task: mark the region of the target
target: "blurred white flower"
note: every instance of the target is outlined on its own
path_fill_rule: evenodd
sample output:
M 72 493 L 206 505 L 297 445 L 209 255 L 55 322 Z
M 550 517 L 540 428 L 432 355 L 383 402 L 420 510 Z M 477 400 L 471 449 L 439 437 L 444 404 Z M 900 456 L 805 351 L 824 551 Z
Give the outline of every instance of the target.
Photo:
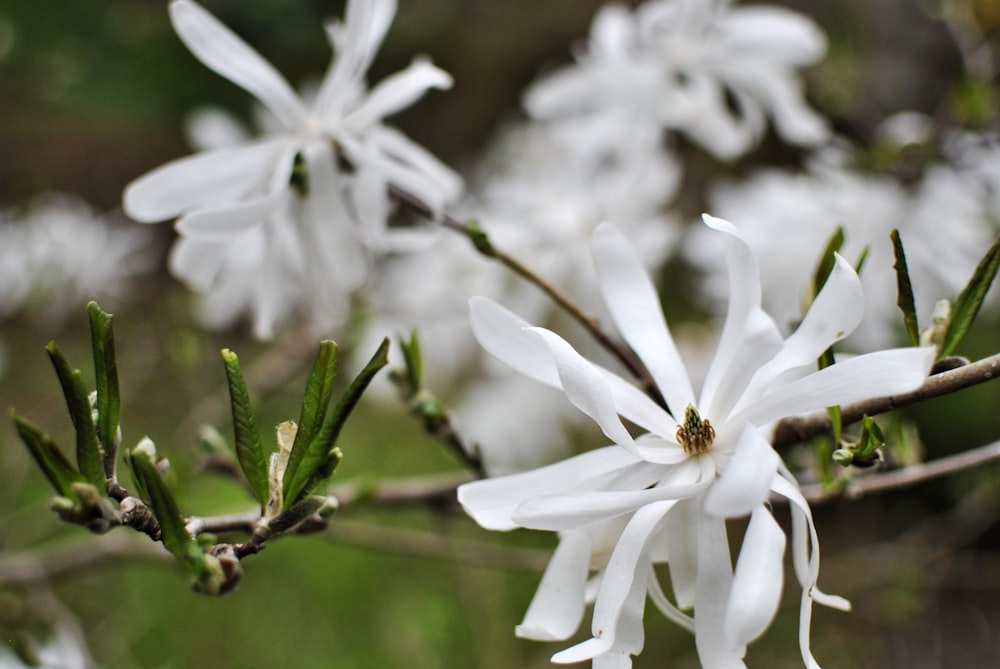
M 570 402 L 599 425 L 613 444 L 540 469 L 463 485 L 457 494 L 465 510 L 484 527 L 503 531 L 521 527 L 560 532 L 560 543 L 517 634 L 539 640 L 566 639 L 575 632 L 583 616 L 589 570 L 599 571 L 592 627 L 593 638 L 554 655 L 554 662 L 567 663 L 593 659 L 595 669 L 625 668 L 643 647 L 643 614 L 647 593 L 666 616 L 694 632 L 702 667 L 741 667 L 747 644 L 762 634 L 775 614 L 782 590 L 785 537 L 766 505 L 770 492 L 787 497 L 793 513 L 793 561 L 802 589 L 800 648 L 807 667 L 817 667 L 808 646 L 812 600 L 846 609 L 847 602 L 818 591 L 818 541 L 808 505 L 765 435 L 776 420 L 806 411 L 914 389 L 924 381 L 934 357 L 934 347 L 896 349 L 859 356 L 816 372 L 816 360 L 830 345 L 852 331 L 861 320 L 861 283 L 849 264 L 839 257 L 826 285 L 797 330 L 785 340 L 761 308 L 758 272 L 753 252 L 730 222 L 704 217 L 724 246 L 730 280 L 729 308 L 716 353 L 698 399 L 662 313 L 655 289 L 625 238 L 613 226 L 599 226 L 592 241 L 601 292 L 624 339 L 646 365 L 666 405 L 662 407 L 625 380 L 585 359 L 554 332 L 531 325 L 495 303 L 480 297 L 471 301 L 472 326 L 483 348 L 522 374 L 564 391 Z M 731 564 L 725 519 L 751 515 L 735 568 Z M 652 567 L 669 561 L 675 604 L 667 598 Z M 640 427 L 645 433 L 634 439 L 621 417 Z M 496 409 L 513 422 L 520 416 L 501 405 Z M 681 611 L 694 607 L 693 618 Z
M 204 9 L 191 0 L 174 0 L 169 6 L 174 29 L 191 52 L 207 66 L 253 94 L 272 115 L 263 138 L 225 146 L 240 135 L 217 127 L 211 143 L 223 145 L 167 164 L 130 183 L 124 194 L 125 211 L 138 221 L 152 222 L 181 216 L 176 225 L 183 239 L 170 264 L 174 272 L 202 293 L 219 290 L 210 300 L 218 304 L 233 299 L 226 312 L 253 311 L 257 336 L 270 337 L 276 322 L 303 307 L 333 322 L 344 315 L 350 293 L 362 285 L 368 273 L 368 248 L 381 252 L 393 245 L 387 226 L 390 184 L 408 191 L 437 212 L 460 193 L 461 181 L 453 172 L 404 135 L 382 124 L 383 119 L 412 104 L 429 89 L 450 87 L 451 76 L 421 58 L 368 92 L 363 78 L 395 14 L 396 0 L 351 0 L 347 6 L 345 23 L 329 22 L 326 30 L 336 56 L 309 105 L 268 62 Z M 254 277 L 252 290 L 243 284 L 246 276 Z
M 857 350 L 872 350 L 903 342 L 902 317 L 896 306 L 897 292 L 890 232 L 897 228 L 904 243 L 921 325 L 928 324 L 935 301 L 955 298 L 967 281 L 981 256 L 997 235 L 987 218 L 981 193 L 973 181 L 943 164 L 930 168 L 919 183 L 906 188 L 890 176 L 862 173 L 840 165 L 815 161 L 806 174 L 768 168 L 757 172 L 744 181 L 718 185 L 709 196 L 714 210 L 735 223 L 760 260 L 765 309 L 783 324 L 794 324 L 800 318 L 814 270 L 824 247 L 839 225 L 844 228 L 845 240 L 841 253 L 855 263 L 866 246 L 870 252 L 861 274 L 865 289 L 865 319 L 848 343 Z M 696 227 L 684 248 L 689 258 L 708 271 L 706 289 L 721 301 L 725 294 L 725 277 L 719 270 L 719 255 L 709 236 Z
M 79 312 L 89 299 L 119 301 L 127 296 L 131 281 L 154 267 L 153 236 L 151 231 L 118 224 L 109 218 L 98 214 L 83 200 L 73 195 L 50 193 L 38 197 L 23 210 L 11 210 L 0 216 L 0 319 L 23 310 L 33 311 L 45 317 L 60 319 L 70 312 Z
M 809 146 L 823 142 L 829 134 L 825 121 L 805 104 L 796 70 L 817 62 L 825 52 L 825 36 L 811 20 L 786 8 L 762 6 L 733 6 L 732 0 L 650 0 L 633 11 L 618 3 L 605 6 L 594 19 L 586 49 L 576 54 L 576 63 L 544 77 L 526 92 L 525 107 L 535 118 L 563 118 L 580 114 L 601 116 L 605 123 L 623 128 L 652 126 L 682 133 L 721 158 L 728 159 L 744 153 L 762 137 L 769 116 L 780 136 L 790 143 Z

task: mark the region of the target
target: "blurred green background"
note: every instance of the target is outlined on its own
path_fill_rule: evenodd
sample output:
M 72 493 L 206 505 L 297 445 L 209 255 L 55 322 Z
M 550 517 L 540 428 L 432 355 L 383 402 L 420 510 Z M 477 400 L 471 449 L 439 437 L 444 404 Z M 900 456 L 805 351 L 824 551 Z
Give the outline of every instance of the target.
M 477 667 L 488 669 L 549 666 L 548 656 L 563 646 L 517 641 L 512 630 L 525 611 L 554 537 L 522 533 L 498 537 L 479 530 L 453 508 L 374 509 L 361 504 L 346 510 L 322 536 L 282 539 L 246 561 L 244 582 L 235 593 L 216 601 L 191 593 L 185 575 L 174 563 L 132 558 L 68 574 L 47 588 L 0 588 L 0 630 L 9 641 L 31 620 L 69 613 L 79 621 L 97 665 L 116 668 L 247 667 Z M 105 211 L 117 207 L 124 184 L 151 168 L 188 152 L 182 136 L 183 116 L 196 107 L 214 103 L 247 117 L 250 96 L 202 67 L 173 35 L 162 0 L 7 2 L 0 3 L 0 207 L 9 209 L 49 189 L 77 193 Z M 835 502 L 816 509 L 824 552 L 821 586 L 854 600 L 853 614 L 816 610 L 812 648 L 824 667 L 1000 667 L 1000 508 L 996 468 L 986 469 L 865 500 Z M 244 510 L 250 505 L 237 485 L 199 469 L 198 423 L 215 423 L 227 434 L 224 376 L 218 349 L 232 347 L 244 362 L 251 391 L 261 402 L 260 429 L 295 416 L 313 348 L 291 334 L 268 346 L 249 339 L 243 330 L 208 334 L 194 325 L 187 293 L 162 270 L 139 284 L 131 300 L 115 306 L 126 446 L 149 434 L 172 463 L 172 479 L 183 509 L 205 514 Z M 452 165 L 465 165 L 503 120 L 518 115 L 518 93 L 541 70 L 568 59 L 570 43 L 585 36 L 597 0 L 401 0 L 399 15 L 368 79 L 375 82 L 423 52 L 456 77 L 453 91 L 435 93 L 394 120 L 397 125 Z M 899 109 L 931 109 L 953 92 L 962 67 L 947 32 L 921 10 L 931 4 L 915 1 L 783 2 L 814 16 L 831 37 L 831 56 L 807 75 L 811 96 L 846 135 L 868 141 L 879 119 Z M 0 322 L 9 360 L 0 384 L 0 402 L 44 426 L 66 447 L 72 442 L 69 422 L 43 347 L 53 337 L 90 378 L 84 304 L 75 317 L 52 323 L 26 314 Z M 214 0 L 204 4 L 296 83 L 325 69 L 329 57 L 319 20 L 342 12 L 343 2 Z M 88 537 L 82 529 L 61 524 L 47 509 L 50 492 L 6 421 L 0 428 L 0 563 L 26 555 L 64 556 Z M 363 404 L 340 442 L 346 457 L 334 483 L 360 476 L 378 478 L 457 470 L 457 463 L 402 413 Z M 1000 438 L 998 388 L 985 386 L 914 408 L 930 458 Z M 749 666 L 797 668 L 797 595 L 791 587 L 781 614 L 768 634 L 748 651 Z M 647 644 L 636 667 L 697 667 L 692 639 L 653 611 L 647 618 Z M 964 353 L 974 358 L 998 350 L 997 323 L 982 323 Z M 740 170 L 755 162 L 792 160 L 782 148 L 768 144 L 741 164 L 706 169 Z M 171 237 L 169 226 L 158 226 L 163 257 Z

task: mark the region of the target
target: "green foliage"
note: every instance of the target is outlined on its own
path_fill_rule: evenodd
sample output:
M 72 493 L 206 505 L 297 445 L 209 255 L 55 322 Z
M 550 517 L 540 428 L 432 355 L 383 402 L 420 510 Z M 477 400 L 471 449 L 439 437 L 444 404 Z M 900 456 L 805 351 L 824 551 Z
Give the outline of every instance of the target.
M 973 324 L 987 292 L 995 277 L 1000 266 L 1000 238 L 990 248 L 978 264 L 972 276 L 957 298 L 951 311 L 950 321 L 937 356 L 940 360 L 952 354 Z
M 112 315 L 104 312 L 96 302 L 91 301 L 87 306 L 87 312 L 89 316 L 95 369 L 95 382 L 97 393 L 97 433 L 105 453 L 112 457 L 118 447 L 118 432 L 120 421 L 120 394 L 112 324 Z
M 54 340 L 47 345 L 46 350 L 53 364 L 63 391 L 72 423 L 76 433 L 76 453 L 79 470 L 87 480 L 100 490 L 105 488 L 105 473 L 102 460 L 102 455 L 96 431 L 90 399 L 80 371 L 72 368 Z
M 910 341 L 913 346 L 918 346 L 920 342 L 918 320 L 916 312 L 914 295 L 908 269 L 904 248 L 898 230 L 894 229 L 890 234 L 895 259 L 894 268 L 896 274 L 898 295 L 897 304 L 903 314 L 905 330 Z
M 290 460 L 283 478 L 282 510 L 287 510 L 310 493 L 316 486 L 330 476 L 342 457 L 341 451 L 334 446 L 344 424 L 370 382 L 378 371 L 388 363 L 389 339 L 384 339 L 376 352 L 361 372 L 355 377 L 339 400 L 332 413 L 327 416 L 320 430 L 308 443 L 299 460 L 293 468 Z
M 58 494 L 74 500 L 78 499 L 76 494 L 72 489 L 72 483 L 83 482 L 84 478 L 73 466 L 54 442 L 49 435 L 36 426 L 19 416 L 12 409 L 11 416 L 19 435 L 33 457 Z
M 338 349 L 336 343 L 330 340 L 321 341 L 319 350 L 306 386 L 296 434 L 289 457 L 285 475 L 287 481 L 287 472 L 296 470 L 310 446 L 319 434 L 326 418 L 327 411 L 333 392 L 333 388 L 339 369 Z M 282 487 L 288 487 L 283 480 Z
M 844 242 L 845 237 L 843 227 L 838 227 L 828 241 L 821 255 L 813 276 L 812 285 L 812 297 L 814 298 L 821 291 L 835 264 L 835 253 L 839 252 Z
M 231 403 L 237 457 L 241 468 L 257 500 L 263 509 L 269 494 L 268 469 L 248 392 L 245 384 L 237 355 L 228 349 L 223 349 L 221 353 L 225 366 Z

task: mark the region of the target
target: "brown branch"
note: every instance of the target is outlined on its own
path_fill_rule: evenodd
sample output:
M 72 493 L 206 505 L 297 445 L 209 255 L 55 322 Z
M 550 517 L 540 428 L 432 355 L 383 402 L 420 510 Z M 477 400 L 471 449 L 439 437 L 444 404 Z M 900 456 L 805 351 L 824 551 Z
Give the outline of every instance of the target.
M 866 495 L 890 490 L 903 488 L 968 469 L 1000 459 L 1000 440 L 981 447 L 925 463 L 916 463 L 897 470 L 863 476 L 850 480 L 842 487 L 832 491 L 822 484 L 814 484 L 802 487 L 802 492 L 805 498 L 812 503 L 818 503 L 841 497 L 856 499 Z
M 1000 352 L 975 362 L 930 376 L 921 387 L 909 393 L 872 399 L 840 407 L 844 425 L 855 422 L 865 415 L 872 416 L 954 392 L 1000 377 Z M 817 413 L 809 416 L 785 419 L 779 422 L 775 429 L 773 443 L 776 450 L 781 451 L 819 435 L 833 431 L 829 415 Z
M 576 321 L 602 346 L 623 364 L 640 382 L 647 393 L 658 402 L 665 404 L 661 394 L 650 374 L 643 364 L 630 348 L 604 330 L 596 318 L 585 311 L 568 295 L 552 283 L 543 278 L 514 257 L 494 246 L 485 233 L 475 226 L 463 223 L 448 214 L 437 215 L 431 208 L 412 194 L 390 185 L 390 193 L 414 213 L 432 220 L 439 220 L 444 227 L 466 236 L 481 255 L 495 260 L 544 292 L 549 299 Z
M 7 587 L 15 586 L 21 587 L 54 581 L 90 568 L 110 566 L 138 558 L 159 561 L 165 561 L 173 559 L 162 547 L 145 540 L 140 540 L 134 535 L 124 533 L 64 543 L 56 548 L 50 547 L 0 556 L 0 585 Z

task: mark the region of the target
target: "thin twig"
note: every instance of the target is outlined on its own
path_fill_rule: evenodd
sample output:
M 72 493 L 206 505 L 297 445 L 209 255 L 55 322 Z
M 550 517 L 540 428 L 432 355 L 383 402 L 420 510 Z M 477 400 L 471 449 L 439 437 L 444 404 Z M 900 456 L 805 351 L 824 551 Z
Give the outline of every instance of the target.
M 431 208 L 412 194 L 390 185 L 390 193 L 414 213 L 432 220 L 439 220 L 444 227 L 466 236 L 481 255 L 495 260 L 543 291 L 550 300 L 574 319 L 600 344 L 622 363 L 641 384 L 647 393 L 658 402 L 664 404 L 663 398 L 652 377 L 643 364 L 630 348 L 603 329 L 597 319 L 582 309 L 571 297 L 512 256 L 496 247 L 482 230 L 475 226 L 463 223 L 448 214 L 437 215 Z
M 875 398 L 841 407 L 843 424 L 855 423 L 865 415 L 872 416 L 954 392 L 1000 377 L 1000 352 L 975 362 L 931 376 L 916 390 L 905 394 Z M 775 449 L 782 451 L 795 444 L 806 441 L 818 435 L 831 432 L 832 428 L 829 415 L 817 413 L 809 416 L 782 420 L 775 428 L 773 443 Z
M 19 553 L 9 553 L 0 557 L 0 585 L 7 587 L 16 586 L 25 586 L 54 581 L 86 569 L 109 566 L 138 558 L 162 561 L 173 559 L 161 546 L 127 533 L 121 533 L 97 538 L 67 542 L 57 548 L 47 547 Z

